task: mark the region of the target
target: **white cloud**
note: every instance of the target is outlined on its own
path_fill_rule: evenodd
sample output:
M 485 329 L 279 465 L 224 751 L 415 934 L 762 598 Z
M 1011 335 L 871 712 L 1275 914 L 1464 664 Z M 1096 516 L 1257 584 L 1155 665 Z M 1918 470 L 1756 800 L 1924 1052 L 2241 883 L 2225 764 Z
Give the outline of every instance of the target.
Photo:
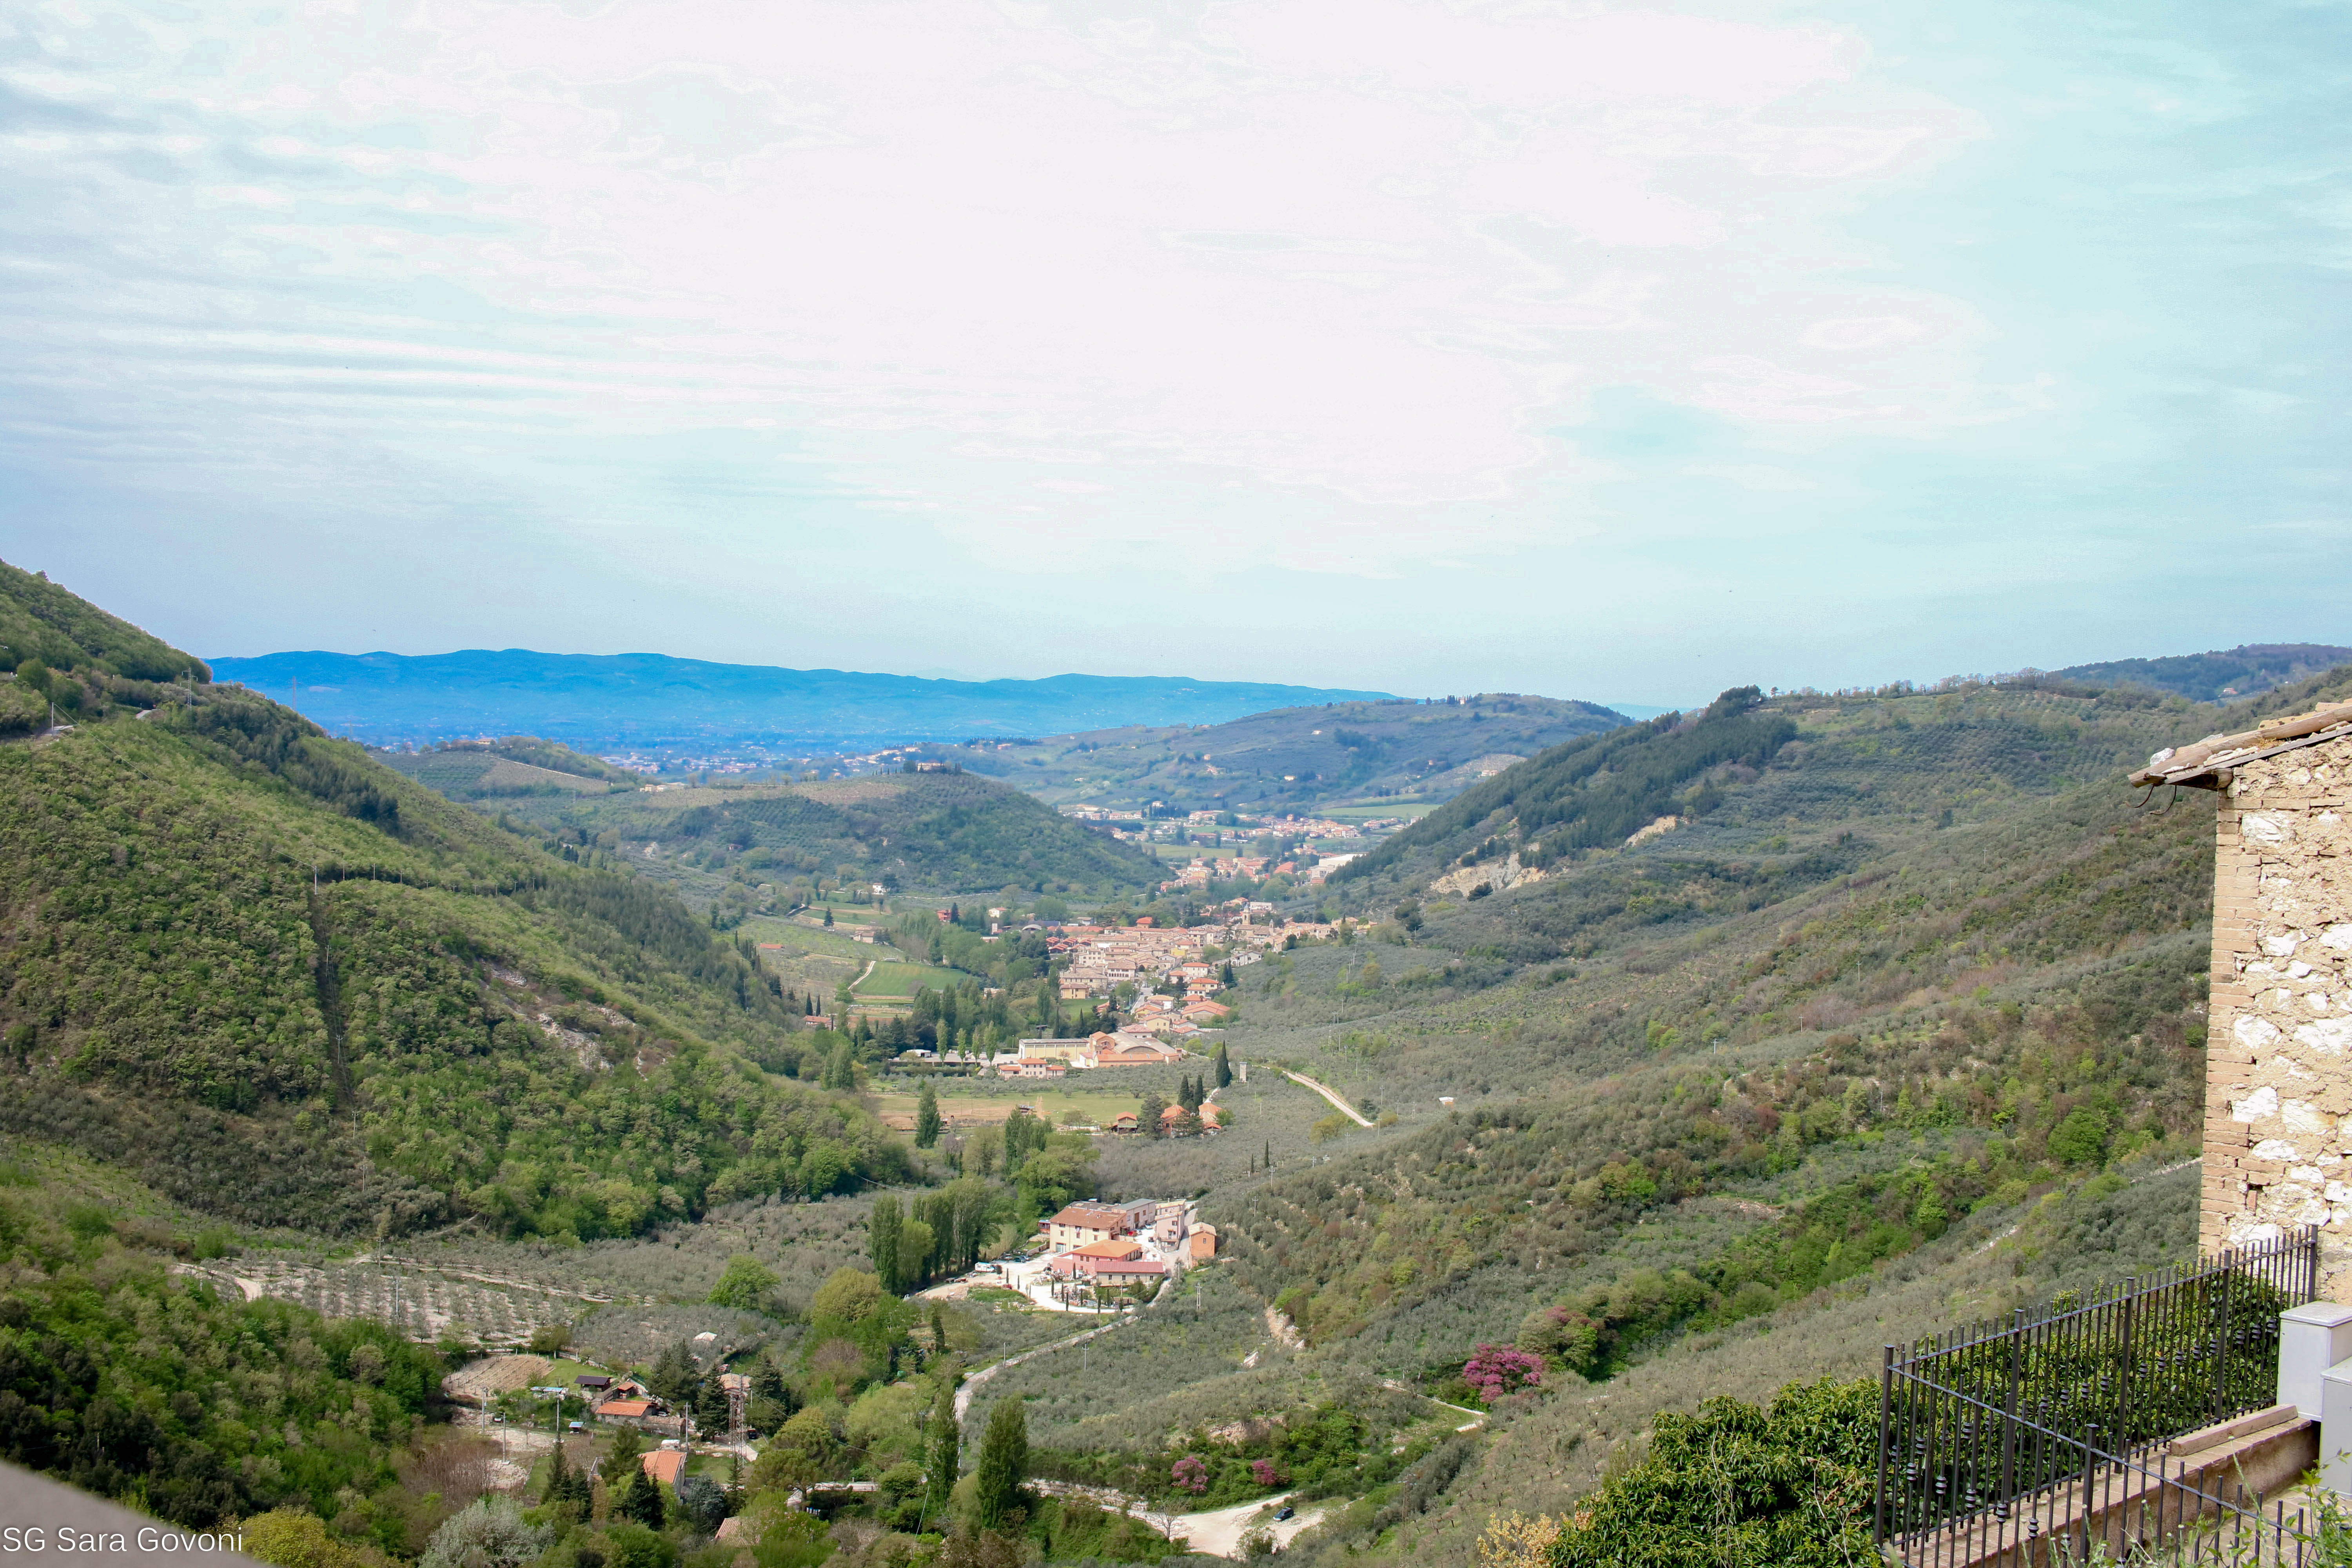
M 0 171 L 51 195 L 40 216 L 53 241 L 93 246 L 106 286 L 67 288 L 24 319 L 17 377 L 56 407 L 106 407 L 139 435 L 92 435 L 92 460 L 347 468 L 354 442 L 440 470 L 460 489 L 477 466 L 509 474 L 522 449 L 562 455 L 523 487 L 557 510 L 641 447 L 719 428 L 782 432 L 772 450 L 728 458 L 782 486 L 824 469 L 839 493 L 950 512 L 958 537 L 986 539 L 1015 505 L 1023 537 L 1098 528 L 1107 494 L 1143 528 L 1196 529 L 1202 499 L 1235 479 L 1247 534 L 1315 570 L 1378 571 L 1471 535 L 1504 542 L 1551 525 L 1527 500 L 1587 471 L 1555 435 L 1593 389 L 1628 384 L 1756 426 L 1964 422 L 2003 399 L 1976 384 L 1967 308 L 1915 293 L 1890 308 L 1840 215 L 1975 133 L 1968 113 L 1877 79 L 1858 34 L 1812 21 L 1770 24 L 1610 5 L 1229 4 L 1109 19 L 1070 6 L 620 0 L 581 16 L 555 5 L 430 0 L 418 7 L 53 5 L 37 17 L 44 58 L 6 71 L 12 86 L 81 112 L 0 143 Z M 1095 469 L 1083 485 L 1037 475 L 1073 461 Z

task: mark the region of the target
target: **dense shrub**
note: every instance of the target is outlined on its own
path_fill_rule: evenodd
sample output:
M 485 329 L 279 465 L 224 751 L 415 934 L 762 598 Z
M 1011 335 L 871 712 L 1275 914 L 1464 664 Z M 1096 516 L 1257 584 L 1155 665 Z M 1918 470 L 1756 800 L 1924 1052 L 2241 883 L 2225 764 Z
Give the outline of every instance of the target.
M 1643 1462 L 1613 1479 L 1564 1529 L 1551 1549 L 1554 1568 L 1684 1568 L 1697 1562 L 1736 1568 L 1847 1568 L 1876 1559 L 1870 1531 L 1871 1471 L 1875 1460 L 1877 1390 L 1867 1382 L 1823 1383 L 1785 1388 L 1766 1409 L 1725 1397 L 1706 1401 L 1694 1415 L 1661 1415 Z

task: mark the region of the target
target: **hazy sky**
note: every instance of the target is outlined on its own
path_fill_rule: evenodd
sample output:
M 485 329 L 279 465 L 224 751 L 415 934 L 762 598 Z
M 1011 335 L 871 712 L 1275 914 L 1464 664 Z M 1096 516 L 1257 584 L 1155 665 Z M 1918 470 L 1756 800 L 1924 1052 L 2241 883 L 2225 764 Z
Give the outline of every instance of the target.
M 18 0 L 0 30 L 0 558 L 37 568 L 204 654 L 520 646 L 992 677 L 1086 669 L 1679 702 L 1736 682 L 1845 684 L 2281 640 L 2352 641 L 2347 395 L 2352 9 L 2340 3 L 1397 4 L 1383 0 L 1101 5 L 676 0 L 274 4 Z

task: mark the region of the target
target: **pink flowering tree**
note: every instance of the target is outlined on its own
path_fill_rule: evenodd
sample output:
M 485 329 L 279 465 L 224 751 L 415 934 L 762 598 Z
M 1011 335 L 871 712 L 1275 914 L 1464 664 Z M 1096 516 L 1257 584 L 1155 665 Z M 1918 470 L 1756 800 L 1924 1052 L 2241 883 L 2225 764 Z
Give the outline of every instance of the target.
M 1180 1489 L 1196 1494 L 1205 1491 L 1208 1482 L 1207 1466 L 1199 1458 L 1188 1455 L 1176 1461 L 1171 1468 L 1171 1481 Z
M 1464 1379 L 1484 1402 L 1491 1404 L 1508 1394 L 1540 1385 L 1544 1363 L 1539 1356 L 1510 1347 L 1481 1343 L 1463 1369 Z
M 1283 1484 L 1284 1478 L 1276 1464 L 1270 1459 L 1260 1458 L 1251 1461 L 1250 1469 L 1254 1482 L 1260 1487 L 1273 1488 Z

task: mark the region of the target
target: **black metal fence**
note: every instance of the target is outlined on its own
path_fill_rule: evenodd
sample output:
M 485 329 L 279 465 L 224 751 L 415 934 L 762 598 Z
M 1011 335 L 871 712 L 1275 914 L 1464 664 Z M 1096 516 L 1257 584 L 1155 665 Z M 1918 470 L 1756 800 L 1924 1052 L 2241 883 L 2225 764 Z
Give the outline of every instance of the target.
M 2022 1544 L 2073 1533 L 2087 1559 L 2095 1518 L 2114 1524 L 2117 1548 L 2200 1516 L 2224 1517 L 2247 1506 L 2190 1464 L 2171 1465 L 2156 1447 L 2179 1436 L 2274 1404 L 2280 1312 L 2317 1296 L 2319 1236 L 2315 1227 L 2145 1279 L 2131 1279 L 2034 1315 L 2016 1315 L 1885 1349 L 1874 1524 L 1878 1542 L 1912 1564 L 1979 1562 L 1999 1538 Z

